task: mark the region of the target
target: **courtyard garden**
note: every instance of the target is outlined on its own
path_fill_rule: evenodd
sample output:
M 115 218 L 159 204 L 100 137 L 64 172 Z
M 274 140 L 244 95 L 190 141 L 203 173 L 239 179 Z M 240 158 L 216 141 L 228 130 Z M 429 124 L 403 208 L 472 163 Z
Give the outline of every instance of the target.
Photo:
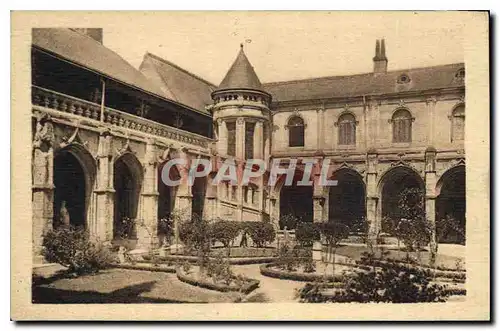
M 58 266 L 57 270 L 45 274 L 38 269 L 33 276 L 33 302 L 46 303 L 118 303 L 145 302 L 156 303 L 269 302 L 439 302 L 463 298 L 465 294 L 465 266 L 463 245 L 431 245 L 429 226 L 418 210 L 420 206 L 419 196 L 404 196 L 401 205 L 406 214 L 399 221 L 388 220 L 391 240 L 369 240 L 367 235 L 359 235 L 353 240 L 353 231 L 344 221 L 336 219 L 320 223 L 305 222 L 287 215 L 281 224 L 292 220 L 295 224 L 293 232 L 276 230 L 272 222 L 235 222 L 221 219 L 209 220 L 196 217 L 178 220 L 178 237 L 182 245 L 164 245 L 150 251 L 130 250 L 92 241 L 84 229 L 60 228 L 48 232 L 44 238 L 44 254 L 46 260 Z M 436 236 L 443 235 L 451 220 L 445 220 L 446 226 L 438 223 Z M 164 228 L 163 235 L 173 235 L 174 228 Z

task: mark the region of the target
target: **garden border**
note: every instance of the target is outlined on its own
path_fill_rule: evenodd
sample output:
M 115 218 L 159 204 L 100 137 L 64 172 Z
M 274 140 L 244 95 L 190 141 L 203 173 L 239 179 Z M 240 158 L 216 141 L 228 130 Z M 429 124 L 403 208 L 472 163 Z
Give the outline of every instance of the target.
M 245 294 L 248 294 L 254 290 L 259 286 L 260 282 L 261 281 L 249 278 L 243 278 L 249 281 L 248 285 L 244 285 L 241 289 L 236 286 L 232 285 L 215 284 L 215 283 L 208 282 L 201 280 L 192 278 L 182 272 L 179 267 L 176 271 L 177 278 L 182 282 L 195 286 L 203 288 L 217 291 L 222 292 L 237 292 Z
M 273 278 L 292 280 L 296 281 L 311 282 L 320 282 L 325 281 L 332 282 L 336 283 L 341 281 L 343 276 L 341 275 L 326 275 L 326 277 L 321 275 L 310 274 L 294 272 L 286 271 L 279 271 L 271 268 L 278 266 L 278 263 L 270 263 L 260 266 L 260 273 L 265 276 Z M 353 266 L 352 264 L 348 266 Z

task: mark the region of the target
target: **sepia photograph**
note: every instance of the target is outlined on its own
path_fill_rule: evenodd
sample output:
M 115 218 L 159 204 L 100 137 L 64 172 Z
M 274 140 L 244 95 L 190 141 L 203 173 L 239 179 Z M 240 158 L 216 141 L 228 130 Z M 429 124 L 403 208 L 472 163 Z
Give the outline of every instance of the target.
M 218 318 L 238 320 L 334 319 L 355 320 L 360 318 L 406 320 L 489 319 L 489 129 L 488 12 L 393 12 L 91 12 L 13 13 L 12 38 L 19 51 L 12 52 L 13 71 L 22 76 L 13 92 L 13 141 L 22 146 L 23 153 L 11 157 L 30 161 L 13 171 L 13 207 L 19 215 L 13 225 L 12 254 L 22 254 L 17 270 L 24 294 L 11 302 L 31 308 L 17 311 L 15 319 L 142 319 L 148 317 L 190 320 L 189 307 L 208 311 L 229 308 Z M 186 314 L 162 316 L 162 311 L 184 310 Z M 285 312 L 277 311 L 280 303 L 292 305 Z M 110 304 L 129 304 L 120 312 Z M 16 173 L 23 171 L 23 180 L 16 181 Z

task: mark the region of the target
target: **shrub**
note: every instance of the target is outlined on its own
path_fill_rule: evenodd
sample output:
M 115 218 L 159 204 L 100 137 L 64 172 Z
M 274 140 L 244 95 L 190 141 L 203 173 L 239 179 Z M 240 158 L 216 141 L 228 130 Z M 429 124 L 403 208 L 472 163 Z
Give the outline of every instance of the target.
M 295 271 L 297 268 L 299 264 L 298 254 L 297 250 L 293 249 L 291 249 L 288 245 L 284 245 L 279 248 L 278 254 L 278 258 L 277 262 L 281 269 L 285 269 L 288 271 Z
M 219 254 L 216 258 L 208 262 L 206 272 L 208 276 L 212 277 L 214 283 L 222 281 L 229 286 L 234 278 L 234 275 L 232 271 L 228 260 L 223 258 L 222 254 Z
M 229 249 L 232 245 L 232 243 L 241 231 L 241 224 L 237 222 L 233 221 L 229 221 L 218 219 L 210 225 L 211 238 L 212 240 L 221 242 L 224 246 L 224 247 L 228 248 L 228 256 L 230 253 Z
M 179 229 L 179 236 L 183 243 L 187 245 L 189 249 L 193 249 L 197 251 L 198 259 L 198 263 L 201 272 L 206 265 L 208 261 L 208 254 L 210 250 L 211 237 L 210 228 L 210 222 L 204 219 L 195 216 L 191 219 L 185 220 L 180 224 Z
M 244 225 L 245 230 L 248 234 L 257 247 L 265 247 L 269 243 L 273 242 L 276 237 L 276 233 L 272 224 L 268 222 L 245 222 Z
M 68 268 L 68 272 L 78 274 L 78 275 L 97 272 L 109 266 L 114 260 L 113 256 L 109 249 L 98 243 L 90 242 L 88 233 L 82 229 L 66 228 L 59 228 L 61 229 L 52 230 L 46 233 L 43 239 L 43 253 L 46 260 L 50 262 L 58 263 Z
M 292 214 L 286 214 L 279 217 L 278 224 L 280 228 L 280 229 L 284 229 L 285 227 L 289 230 L 295 229 L 297 226 L 297 224 L 301 223 L 301 218 L 298 217 Z
M 313 242 L 320 239 L 320 232 L 317 225 L 313 223 L 305 222 L 299 222 L 296 229 L 295 233 L 295 237 L 298 242 L 303 246 L 312 246 Z

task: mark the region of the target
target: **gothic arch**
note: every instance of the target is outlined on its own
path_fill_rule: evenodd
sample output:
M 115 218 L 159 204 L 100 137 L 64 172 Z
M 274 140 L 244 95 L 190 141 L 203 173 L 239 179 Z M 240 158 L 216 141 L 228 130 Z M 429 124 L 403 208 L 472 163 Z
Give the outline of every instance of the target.
M 399 196 L 402 191 L 408 188 L 418 188 L 425 191 L 425 184 L 423 179 L 417 171 L 409 166 L 400 165 L 398 166 L 393 166 L 384 173 L 379 180 L 378 185 L 378 190 L 381 203 L 378 204 L 378 213 L 381 217 L 382 223 L 382 231 L 387 231 L 389 225 L 384 222 L 385 218 L 392 219 L 399 219 L 401 211 L 399 208 Z
M 140 195 L 142 187 L 144 173 L 142 165 L 133 152 L 126 151 L 115 158 L 113 166 L 113 182 L 115 191 L 114 204 L 114 212 L 113 235 L 116 240 L 125 233 L 129 238 L 135 237 L 136 233 L 136 229 L 131 229 L 127 231 L 123 228 L 128 225 L 123 224 L 123 220 L 127 218 L 132 220 L 137 219 L 139 211 Z
M 366 211 L 366 186 L 362 175 L 354 169 L 349 167 L 339 167 L 331 176 L 330 180 L 337 180 L 337 185 L 325 187 L 325 191 L 328 191 L 328 219 L 343 222 L 348 225 L 351 231 L 356 232 L 361 232 L 365 231 L 363 227 L 365 225 Z
M 70 222 L 76 225 L 87 227 L 89 220 L 88 221 L 89 210 L 92 194 L 95 184 L 97 168 L 96 161 L 89 151 L 82 144 L 73 143 L 58 149 L 54 152 L 54 183 L 55 187 L 54 208 L 54 221 L 60 221 L 60 209 L 64 200 L 70 216 Z M 73 219 L 76 223 L 71 222 Z
M 443 225 L 442 233 L 439 239 L 443 242 L 461 244 L 465 244 L 466 216 L 466 170 L 464 164 L 458 164 L 448 169 L 439 179 L 436 184 L 436 221 L 453 219 L 453 223 L 437 223 Z

